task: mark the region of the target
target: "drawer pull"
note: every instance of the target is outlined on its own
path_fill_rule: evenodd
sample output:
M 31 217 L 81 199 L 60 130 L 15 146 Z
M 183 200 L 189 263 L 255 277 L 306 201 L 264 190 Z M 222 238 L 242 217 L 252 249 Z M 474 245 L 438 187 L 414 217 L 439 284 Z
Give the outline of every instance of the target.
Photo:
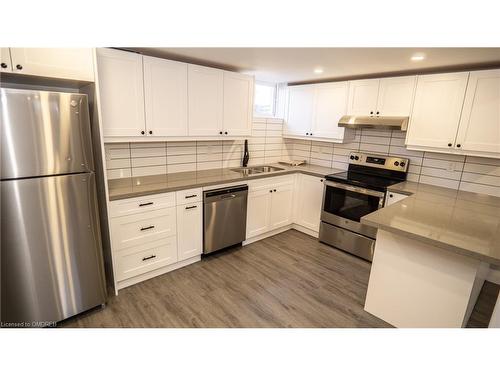
M 150 255 L 152 256 L 145 257 L 141 260 L 144 261 L 145 261 L 156 258 L 156 255 Z
M 153 205 L 153 202 L 149 202 L 147 203 L 140 203 L 139 206 L 140 207 L 146 206 Z
M 143 227 L 139 230 L 143 231 L 147 230 L 152 229 L 156 226 L 153 225 L 149 225 L 151 226 Z
M 197 194 L 195 194 L 191 195 L 185 196 L 185 199 L 197 197 Z
M 189 206 L 185 207 L 186 210 L 196 208 L 198 207 L 195 205 L 193 206 Z

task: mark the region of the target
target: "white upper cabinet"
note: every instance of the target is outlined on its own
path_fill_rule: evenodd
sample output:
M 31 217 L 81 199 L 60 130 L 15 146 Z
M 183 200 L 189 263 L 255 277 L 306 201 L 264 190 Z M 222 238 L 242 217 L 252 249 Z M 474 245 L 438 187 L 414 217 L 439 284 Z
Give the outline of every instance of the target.
M 0 71 L 10 72 L 12 71 L 12 67 L 10 53 L 10 49 L 8 48 L 0 48 Z
M 105 137 L 122 136 L 140 136 L 145 135 L 145 123 L 142 55 L 111 49 L 98 49 L 97 54 L 98 76 L 102 119 L 103 133 Z
M 368 80 L 359 80 L 350 82 L 349 97 L 347 114 L 352 115 L 367 116 L 375 114 L 377 105 L 379 89 L 379 79 L 370 79 Z
M 188 107 L 188 65 L 184 63 L 147 56 L 143 56 L 144 70 L 144 91 L 146 126 L 147 135 L 158 136 L 188 136 L 188 121 L 187 117 Z
M 91 48 L 10 48 L 12 68 L 12 72 L 22 74 L 56 78 L 86 81 L 94 81 L 94 73 L 93 52 Z
M 413 103 L 415 87 L 416 85 L 416 76 L 407 76 L 403 77 L 385 78 L 380 80 L 378 95 L 377 105 L 375 114 L 382 116 L 401 116 L 403 117 L 410 116 Z
M 369 116 L 410 116 L 413 100 L 416 81 L 416 76 L 399 77 L 351 81 L 350 83 L 348 109 L 346 113 L 350 115 Z
M 291 86 L 289 89 L 289 98 L 288 115 L 285 128 L 285 133 L 291 135 L 307 136 L 309 135 L 312 123 L 312 118 L 314 102 L 314 96 L 315 94 L 313 85 L 303 85 L 299 86 Z
M 196 136 L 219 136 L 223 134 L 223 71 L 216 69 L 193 65 L 188 65 L 188 119 L 189 135 Z
M 495 157 L 499 157 L 500 151 L 500 70 L 489 70 L 487 71 L 472 71 L 470 75 L 458 133 L 455 147 L 474 154 L 489 156 L 489 153 L 498 153 Z
M 253 103 L 254 81 L 253 77 L 248 75 L 230 72 L 223 72 L 224 89 L 223 106 L 223 125 L 224 135 L 235 136 L 243 136 L 251 134 L 251 130 L 253 110 Z
M 448 149 L 452 150 L 455 146 L 455 139 L 457 132 L 469 74 L 468 72 L 426 75 L 418 77 L 413 109 L 406 140 L 407 147 L 411 149 L 427 149 L 431 150 Z
M 344 136 L 345 128 L 339 127 L 338 124 L 340 118 L 346 114 L 348 95 L 348 82 L 340 82 L 338 83 L 329 83 L 316 85 L 315 92 L 312 127 L 310 132 L 313 137 L 337 139 L 343 140 Z

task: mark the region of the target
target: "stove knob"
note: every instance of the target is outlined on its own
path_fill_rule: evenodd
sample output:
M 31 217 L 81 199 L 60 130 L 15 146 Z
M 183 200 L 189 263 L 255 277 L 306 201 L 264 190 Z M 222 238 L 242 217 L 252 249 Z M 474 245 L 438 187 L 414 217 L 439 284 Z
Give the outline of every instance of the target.
M 355 156 L 354 158 L 354 155 L 350 155 L 350 159 L 353 160 L 354 160 Z
M 402 167 L 406 166 L 405 165 L 405 162 L 401 162 L 400 165 Z
M 359 156 L 355 156 L 355 160 L 359 160 Z
M 397 162 L 396 160 L 394 163 L 395 166 L 398 166 L 399 164 L 398 160 Z

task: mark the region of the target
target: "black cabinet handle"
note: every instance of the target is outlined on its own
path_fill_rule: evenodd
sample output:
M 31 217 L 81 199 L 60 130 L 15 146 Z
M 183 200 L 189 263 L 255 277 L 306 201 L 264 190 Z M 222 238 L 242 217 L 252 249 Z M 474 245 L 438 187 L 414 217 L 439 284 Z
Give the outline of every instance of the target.
M 144 261 L 156 258 L 156 255 L 150 255 L 152 256 L 145 257 L 141 260 Z
M 197 208 L 197 206 L 195 205 L 193 206 L 188 206 L 184 208 L 187 210 Z
M 141 134 L 144 135 L 145 133 L 145 131 L 141 131 Z
M 393 194 L 389 194 L 389 197 L 392 198 L 393 198 Z
M 373 115 L 373 111 L 370 111 L 370 115 Z
M 185 199 L 192 198 L 196 197 L 197 195 L 198 194 L 195 194 L 191 195 L 185 196 Z
M 224 133 L 221 131 L 218 133 L 222 135 Z
M 0 67 L 1 65 L 1 68 L 7 68 L 7 64 L 5 63 L 1 63 Z
M 306 133 L 306 135 L 309 135 L 309 133 Z
M 151 136 L 153 134 L 152 130 L 150 130 L 149 133 Z
M 448 147 L 451 147 L 452 145 L 452 143 L 448 143 Z
M 152 229 L 156 226 L 153 225 L 149 225 L 151 226 L 143 227 L 139 230 L 143 231 L 147 230 Z
M 146 206 L 153 205 L 153 202 L 148 202 L 146 203 L 140 203 L 139 206 L 140 207 Z
M 274 191 L 272 189 L 268 192 L 272 193 Z
M 461 144 L 457 144 L 457 148 L 460 148 L 461 146 Z
M 226 135 L 229 133 L 226 131 L 223 133 Z
M 312 133 L 308 134 L 311 136 L 314 134 Z
M 323 178 L 322 180 L 321 178 L 320 182 L 324 182 Z
M 273 192 L 276 192 L 276 189 L 273 189 Z
M 23 69 L 22 65 L 18 64 L 17 63 L 16 67 L 18 70 L 22 70 Z
M 378 116 L 379 112 L 379 111 L 377 111 L 376 113 Z

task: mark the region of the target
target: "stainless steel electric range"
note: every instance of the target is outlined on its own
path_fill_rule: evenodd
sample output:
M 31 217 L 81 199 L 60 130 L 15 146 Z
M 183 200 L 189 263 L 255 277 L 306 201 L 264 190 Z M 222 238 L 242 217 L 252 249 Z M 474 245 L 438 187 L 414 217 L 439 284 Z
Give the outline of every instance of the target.
M 359 223 L 362 217 L 383 207 L 385 200 L 385 195 L 388 187 L 399 182 L 406 180 L 409 162 L 406 158 L 352 152 L 349 156 L 349 165 L 347 171 L 326 176 L 319 236 L 320 241 L 370 261 L 372 260 L 377 229 Z

